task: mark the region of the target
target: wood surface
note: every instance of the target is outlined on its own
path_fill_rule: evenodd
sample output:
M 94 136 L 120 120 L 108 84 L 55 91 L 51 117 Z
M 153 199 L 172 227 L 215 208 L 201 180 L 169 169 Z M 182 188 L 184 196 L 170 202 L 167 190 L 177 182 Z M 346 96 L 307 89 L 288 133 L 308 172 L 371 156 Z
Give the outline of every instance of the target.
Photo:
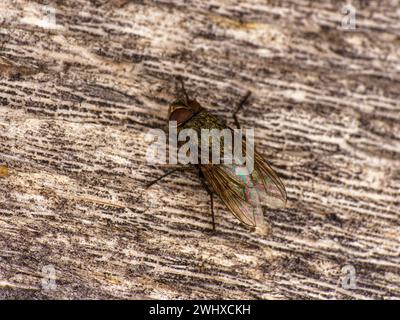
M 2 0 L 0 7 L 0 299 L 72 299 L 95 298 L 120 299 L 379 299 L 400 298 L 400 1 L 352 1 L 356 11 L 356 30 L 342 28 L 344 1 L 230 1 L 226 0 L 188 1 L 86 1 L 82 0 L 48 1 Z M 250 89 L 253 94 L 238 118 L 245 128 L 255 128 L 255 141 L 258 149 L 278 172 L 287 188 L 288 202 L 284 209 L 264 208 L 264 216 L 272 228 L 268 235 L 258 235 L 239 223 L 220 201 L 216 201 L 216 233 L 211 232 L 210 201 L 194 170 L 178 172 L 145 191 L 144 184 L 166 172 L 166 168 L 147 165 L 145 135 L 149 129 L 165 126 L 169 101 L 173 99 L 176 76 L 182 76 L 190 94 L 212 113 L 233 125 L 232 113 L 241 97 Z M 356 288 L 343 287 L 344 266 L 355 267 Z M 55 10 L 55 23 L 48 19 L 45 3 Z M 48 268 L 54 268 L 55 275 L 48 277 Z M 55 287 L 45 286 L 53 278 Z

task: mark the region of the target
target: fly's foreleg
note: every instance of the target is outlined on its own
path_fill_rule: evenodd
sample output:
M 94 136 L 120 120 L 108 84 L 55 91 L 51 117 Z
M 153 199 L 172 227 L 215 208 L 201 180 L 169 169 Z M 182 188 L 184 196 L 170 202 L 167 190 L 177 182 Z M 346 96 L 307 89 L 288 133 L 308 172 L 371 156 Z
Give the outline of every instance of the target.
M 184 85 L 184 82 L 181 76 L 178 76 L 177 79 L 181 87 L 176 89 L 178 96 L 183 96 L 183 97 L 186 101 L 186 103 L 189 99 L 189 97 Z
M 249 98 L 251 94 L 251 91 L 247 91 L 247 92 L 240 101 L 236 109 L 233 114 L 233 116 L 235 123 L 238 129 L 240 126 L 239 122 L 237 118 L 237 114 L 240 112 L 244 105 L 247 101 Z

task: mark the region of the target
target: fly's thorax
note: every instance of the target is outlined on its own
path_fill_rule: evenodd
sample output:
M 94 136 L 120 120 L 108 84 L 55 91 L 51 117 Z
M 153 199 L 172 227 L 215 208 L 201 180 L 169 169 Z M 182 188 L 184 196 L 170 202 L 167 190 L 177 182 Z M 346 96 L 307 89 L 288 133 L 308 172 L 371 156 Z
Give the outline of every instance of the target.
M 202 109 L 186 122 L 180 126 L 179 125 L 178 130 L 190 128 L 190 129 L 194 129 L 199 134 L 201 133 L 201 129 L 206 129 L 210 130 L 215 129 L 221 130 L 228 127 L 221 124 L 221 123 L 217 118 L 206 111 L 206 110 Z
M 178 127 L 178 133 L 185 129 L 190 129 L 196 132 L 197 141 L 196 142 L 199 149 L 199 156 L 203 150 L 204 152 L 204 147 L 208 149 L 208 163 L 214 163 L 213 158 L 212 159 L 213 154 L 218 154 L 219 160 L 224 158 L 225 143 L 225 139 L 224 135 L 229 134 L 233 140 L 233 138 L 231 135 L 231 130 L 225 125 L 217 118 L 203 109 L 200 111 L 188 121 Z

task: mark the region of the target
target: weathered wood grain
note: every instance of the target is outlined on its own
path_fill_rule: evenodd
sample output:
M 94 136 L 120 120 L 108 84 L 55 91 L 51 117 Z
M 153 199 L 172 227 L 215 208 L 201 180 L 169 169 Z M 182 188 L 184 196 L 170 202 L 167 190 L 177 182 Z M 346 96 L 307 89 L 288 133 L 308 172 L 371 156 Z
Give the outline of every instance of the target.
M 4 0 L 0 3 L 0 162 L 2 166 L 0 184 L 0 298 L 24 298 L 288 298 L 293 299 L 400 298 L 400 10 L 399 1 L 352 2 L 357 9 L 357 30 L 345 30 L 340 27 L 342 2 L 331 1 L 216 1 L 93 1 L 73 0 L 48 2 L 56 11 L 56 25 L 48 24 L 40 1 Z M 217 233 L 210 232 L 209 200 L 194 172 L 177 173 L 145 191 L 142 185 L 166 171 L 146 165 L 144 136 L 149 128 L 163 126 L 177 75 L 183 75 L 190 93 L 212 112 L 232 124 L 231 113 L 240 98 L 248 89 L 254 94 L 239 118 L 245 127 L 254 127 L 258 148 L 280 174 L 287 187 L 289 201 L 286 208 L 263 211 L 272 228 L 270 235 L 261 236 L 246 229 L 217 201 Z M 357 286 L 354 290 L 342 288 L 342 268 L 346 265 L 355 266 Z M 54 266 L 57 287 L 47 291 L 42 285 L 45 266 Z

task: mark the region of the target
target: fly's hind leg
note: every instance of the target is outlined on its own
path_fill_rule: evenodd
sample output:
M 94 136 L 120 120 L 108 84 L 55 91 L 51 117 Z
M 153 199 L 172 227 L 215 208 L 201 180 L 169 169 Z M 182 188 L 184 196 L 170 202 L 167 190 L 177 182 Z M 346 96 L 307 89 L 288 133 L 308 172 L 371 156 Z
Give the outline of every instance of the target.
M 215 217 L 214 208 L 213 197 L 213 193 L 208 186 L 205 180 L 204 174 L 203 173 L 200 168 L 199 166 L 198 169 L 199 177 L 201 181 L 203 186 L 209 195 L 210 197 L 211 212 L 212 218 L 212 225 L 214 233 L 216 231 L 215 224 Z
M 244 105 L 246 103 L 249 98 L 251 94 L 251 91 L 247 91 L 247 92 L 240 101 L 236 109 L 233 114 L 233 116 L 235 123 L 238 129 L 239 127 L 240 129 L 240 125 L 238 120 L 237 117 L 238 112 L 240 112 Z

